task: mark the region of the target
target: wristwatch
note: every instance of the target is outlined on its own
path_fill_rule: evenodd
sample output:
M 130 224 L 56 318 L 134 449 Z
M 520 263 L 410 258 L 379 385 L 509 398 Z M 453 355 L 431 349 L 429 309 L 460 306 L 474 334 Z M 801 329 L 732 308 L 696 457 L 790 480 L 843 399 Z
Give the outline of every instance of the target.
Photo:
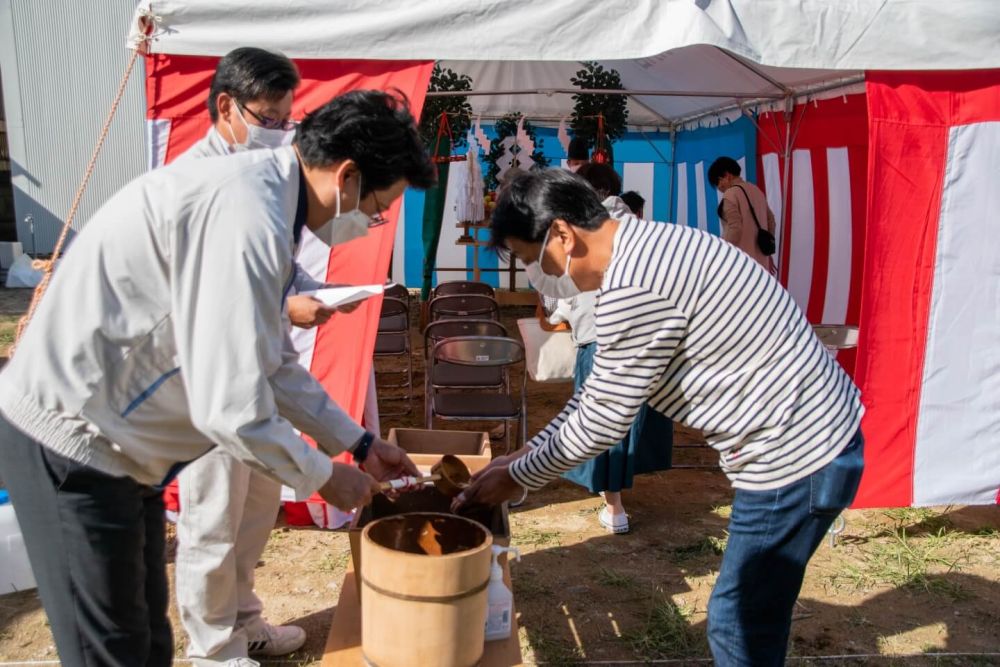
M 364 462 L 368 455 L 369 450 L 375 438 L 374 434 L 366 431 L 361 438 L 356 446 L 352 451 L 353 460 L 357 463 L 361 463 Z

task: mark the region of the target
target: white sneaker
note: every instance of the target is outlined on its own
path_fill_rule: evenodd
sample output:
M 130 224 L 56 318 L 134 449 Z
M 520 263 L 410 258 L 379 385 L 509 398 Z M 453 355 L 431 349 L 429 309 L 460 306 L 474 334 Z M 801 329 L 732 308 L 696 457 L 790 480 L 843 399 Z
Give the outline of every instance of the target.
M 615 534 L 623 534 L 629 532 L 629 524 L 627 514 L 612 514 L 606 505 L 599 514 L 599 520 L 602 526 L 609 532 Z
M 279 656 L 291 653 L 302 647 L 306 640 L 306 632 L 300 627 L 291 625 L 279 626 L 274 626 L 264 622 L 261 627 L 248 637 L 248 654 L 259 656 Z

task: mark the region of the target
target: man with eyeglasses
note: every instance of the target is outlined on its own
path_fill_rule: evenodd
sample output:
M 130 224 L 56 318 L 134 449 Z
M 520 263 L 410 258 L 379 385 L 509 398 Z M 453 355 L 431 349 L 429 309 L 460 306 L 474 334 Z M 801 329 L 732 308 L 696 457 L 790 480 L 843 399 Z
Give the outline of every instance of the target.
M 17 510 L 39 591 L 63 665 L 170 665 L 174 650 L 168 618 L 163 488 L 184 466 L 216 447 L 294 490 L 300 499 L 316 493 L 344 511 L 368 503 L 382 480 L 418 472 L 405 453 L 362 428 L 335 404 L 289 348 L 285 300 L 295 275 L 293 249 L 306 228 L 327 245 L 366 233 L 371 221 L 411 186 L 426 190 L 436 174 L 404 99 L 377 91 L 358 91 L 334 98 L 301 121 L 291 147 L 182 161 L 140 176 L 116 193 L 93 215 L 64 258 L 13 357 L 0 374 L 0 470 Z M 347 450 L 365 470 L 330 460 Z M 319 449 L 306 445 L 294 428 L 313 437 Z M 235 99 L 264 116 L 249 96 Z M 254 664 L 241 655 L 230 662 Z
M 295 625 L 275 626 L 263 620 L 263 604 L 254 591 L 254 571 L 269 538 L 280 506 L 281 485 L 269 476 L 238 461 L 224 449 L 217 448 L 190 464 L 178 478 L 181 511 L 177 523 L 178 547 L 176 556 L 175 585 L 179 616 L 188 637 L 187 656 L 196 665 L 231 664 L 249 655 L 278 656 L 298 650 L 306 640 L 305 630 Z M 207 103 L 212 125 L 204 137 L 177 159 L 181 162 L 257 149 L 275 149 L 291 144 L 296 124 L 291 119 L 294 91 L 301 81 L 294 63 L 284 55 L 253 47 L 242 47 L 228 53 L 219 62 L 210 87 Z M 296 264 L 293 287 L 286 301 L 289 320 L 294 327 L 309 328 L 325 323 L 337 309 L 327 307 L 317 299 L 297 293 L 323 287 Z M 341 310 L 348 313 L 358 306 L 357 302 Z

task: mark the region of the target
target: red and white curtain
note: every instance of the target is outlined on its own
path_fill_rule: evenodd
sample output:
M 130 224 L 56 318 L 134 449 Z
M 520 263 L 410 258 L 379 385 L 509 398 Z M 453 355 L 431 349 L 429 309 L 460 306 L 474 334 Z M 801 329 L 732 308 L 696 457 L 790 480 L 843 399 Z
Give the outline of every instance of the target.
M 204 136 L 210 125 L 206 101 L 218 57 L 159 55 L 146 57 L 147 140 L 150 169 L 167 164 Z M 337 314 L 323 326 L 296 335 L 296 345 L 303 352 L 302 361 L 321 382 L 331 397 L 355 419 L 361 422 L 370 374 L 381 298 L 371 298 L 351 314 Z M 292 118 L 301 118 L 339 94 L 356 89 L 398 90 L 408 97 L 412 113 L 418 118 L 423 105 L 433 63 L 429 61 L 296 60 L 303 81 L 295 94 Z M 368 236 L 330 251 L 311 235 L 305 234 L 299 262 L 318 280 L 344 284 L 383 284 L 388 274 L 400 205 L 397 201 L 387 213 L 390 223 L 372 230 Z M 174 500 L 168 492 L 168 506 Z
M 860 340 L 856 376 L 865 402 L 866 471 L 856 504 L 863 507 L 887 506 L 1000 503 L 1000 221 L 1000 191 L 994 183 L 1000 159 L 1000 70 L 931 73 L 869 72 L 867 79 L 870 157 L 865 258 L 865 284 L 860 311 Z
M 776 259 L 780 279 L 813 324 L 858 324 L 861 298 L 866 199 L 867 195 L 868 123 L 865 95 L 857 94 L 797 105 L 793 112 L 791 127 L 793 141 L 788 179 L 788 196 L 783 198 L 784 151 L 787 129 L 786 120 L 783 113 L 763 113 L 758 120 L 758 165 L 759 185 L 765 192 L 776 219 L 781 219 L 781 211 L 787 207 L 783 222 L 778 231 L 781 253 Z M 854 373 L 855 352 L 849 350 L 838 353 L 838 359 L 849 373 Z

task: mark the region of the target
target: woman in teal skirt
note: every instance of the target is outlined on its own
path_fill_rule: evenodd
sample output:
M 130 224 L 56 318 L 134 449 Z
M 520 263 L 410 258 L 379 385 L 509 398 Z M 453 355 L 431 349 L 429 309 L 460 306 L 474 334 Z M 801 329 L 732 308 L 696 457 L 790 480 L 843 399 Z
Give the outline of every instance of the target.
M 634 475 L 668 469 L 671 465 L 673 434 L 672 421 L 658 412 L 643 406 L 623 440 L 597 457 L 563 474 L 565 478 L 603 496 L 605 504 L 599 516 L 600 523 L 611 533 L 626 533 L 629 529 L 628 518 L 622 502 L 621 492 L 632 487 Z M 560 300 L 556 310 L 556 318 L 569 321 L 577 348 L 574 375 L 575 390 L 579 389 L 591 373 L 597 344 L 594 317 L 597 292 L 587 292 L 571 299 Z M 612 217 L 626 222 L 633 217 L 632 212 L 620 198 L 621 180 L 611 165 L 587 163 L 577 173 L 593 186 L 604 199 L 602 203 Z
M 671 465 L 673 434 L 672 421 L 658 412 L 643 405 L 624 439 L 597 457 L 565 473 L 563 477 L 603 496 L 605 503 L 598 520 L 611 533 L 625 533 L 629 531 L 628 517 L 622 502 L 622 491 L 633 487 L 633 475 L 669 469 Z M 577 346 L 574 373 L 574 386 L 577 391 L 591 372 L 597 345 L 594 341 Z

